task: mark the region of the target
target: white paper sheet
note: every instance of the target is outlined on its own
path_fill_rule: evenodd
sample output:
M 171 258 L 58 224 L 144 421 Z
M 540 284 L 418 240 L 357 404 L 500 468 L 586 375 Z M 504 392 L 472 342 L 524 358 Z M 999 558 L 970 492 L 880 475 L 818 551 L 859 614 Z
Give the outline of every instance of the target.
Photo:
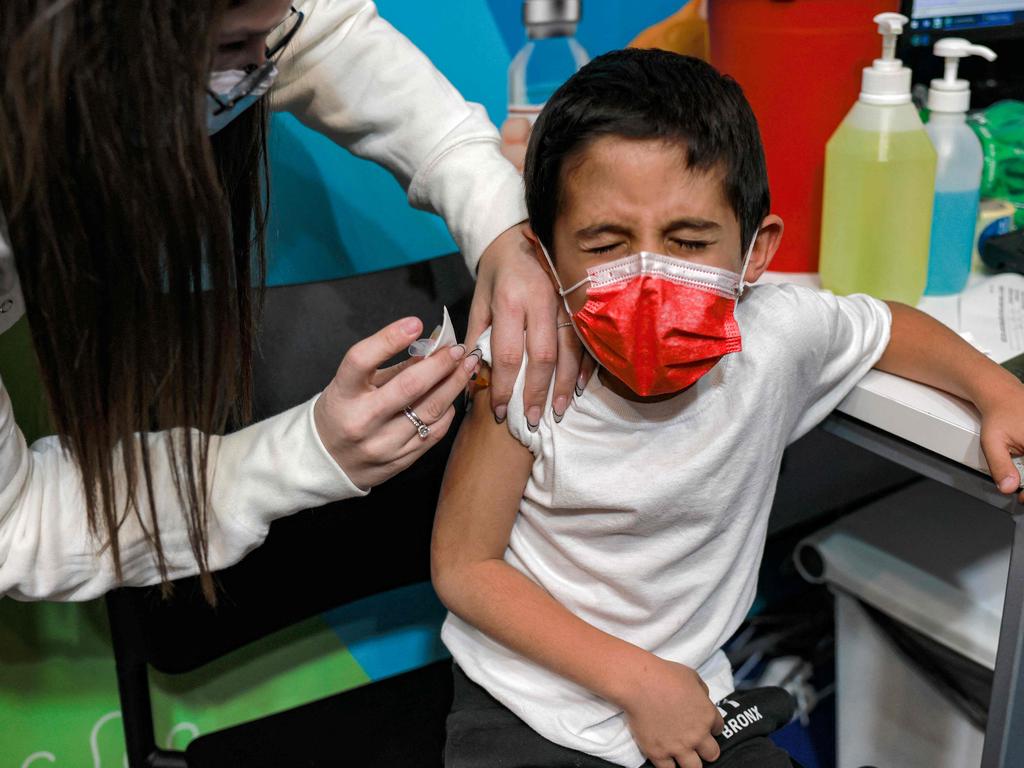
M 1024 352 L 1024 274 L 1005 273 L 993 276 L 980 284 L 966 290 L 959 296 L 959 333 L 970 334 L 976 346 L 997 362 L 1002 363 Z

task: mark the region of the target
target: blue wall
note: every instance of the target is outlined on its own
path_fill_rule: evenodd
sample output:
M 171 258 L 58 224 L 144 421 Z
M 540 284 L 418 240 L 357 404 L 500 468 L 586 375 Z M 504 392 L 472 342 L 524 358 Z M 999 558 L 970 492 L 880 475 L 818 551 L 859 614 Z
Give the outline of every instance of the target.
M 431 258 L 456 249 L 440 218 L 410 208 L 401 187 L 384 169 L 355 157 L 301 125 L 288 114 L 274 117 L 270 139 L 272 207 L 269 278 L 271 286 L 336 278 Z M 468 100 L 482 103 L 498 126 L 506 117 L 506 73 L 512 56 L 525 41 L 519 0 L 377 0 L 381 14 L 420 47 Z M 645 0 L 641 3 L 624 0 L 583 0 L 583 16 L 577 37 L 592 56 L 626 45 L 638 32 L 678 10 L 686 0 Z

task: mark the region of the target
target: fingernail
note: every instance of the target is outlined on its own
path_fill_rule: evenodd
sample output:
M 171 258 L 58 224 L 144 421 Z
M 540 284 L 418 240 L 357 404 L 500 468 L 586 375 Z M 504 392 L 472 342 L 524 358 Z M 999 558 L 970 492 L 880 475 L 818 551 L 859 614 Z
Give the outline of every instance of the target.
M 498 424 L 502 424 L 505 420 L 507 415 L 507 406 L 503 405 L 499 405 L 494 408 L 494 415 L 495 419 Z
M 461 359 L 465 355 L 466 351 L 466 347 L 462 344 L 458 344 L 449 348 L 449 353 L 452 359 L 456 360 Z
M 541 408 L 538 406 L 532 406 L 527 413 L 527 421 L 528 427 L 531 432 L 536 432 L 539 426 L 539 422 L 541 414 Z
M 463 363 L 463 365 L 466 371 L 472 371 L 479 365 L 480 359 L 478 355 L 474 353 L 470 353 L 466 358 Z
M 401 328 L 406 334 L 411 335 L 418 333 L 419 329 L 419 323 L 417 319 L 413 318 L 408 318 L 401 323 Z
M 553 413 L 555 422 L 560 424 L 567 406 L 567 398 L 564 396 L 559 396 L 556 400 L 553 406 Z
M 578 396 L 582 395 L 586 384 L 586 381 L 582 372 L 578 376 L 575 386 L 575 394 Z
M 1001 492 L 1008 493 L 1018 489 L 1017 480 L 1012 476 L 1006 476 L 999 482 L 998 487 Z

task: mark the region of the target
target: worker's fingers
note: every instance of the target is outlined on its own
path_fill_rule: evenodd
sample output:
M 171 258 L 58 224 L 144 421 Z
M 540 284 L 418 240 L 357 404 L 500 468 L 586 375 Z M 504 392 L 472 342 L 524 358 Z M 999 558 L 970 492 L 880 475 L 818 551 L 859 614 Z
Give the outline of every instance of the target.
M 421 438 L 417 429 L 410 421 L 408 425 L 408 431 L 410 435 L 402 452 L 403 456 L 402 462 L 408 466 L 415 462 L 420 456 L 440 441 L 447 433 L 454 419 L 456 411 L 453 405 L 450 405 L 440 419 L 429 425 L 427 438 Z
M 575 392 L 580 371 L 580 366 L 582 355 L 582 347 L 571 324 L 564 313 L 560 313 L 557 334 L 558 351 L 552 405 L 555 421 L 560 422 Z
M 406 368 L 368 397 L 369 403 L 367 407 L 374 418 L 390 418 L 392 414 L 401 412 L 404 407 L 413 405 L 445 380 L 457 380 L 463 388 L 470 377 L 460 367 L 466 353 L 466 347 L 460 344 L 439 351 Z M 452 402 L 459 393 L 455 391 L 448 403 Z M 438 416 L 445 411 L 446 406 L 433 415 Z
M 480 362 L 481 353 L 476 351 L 463 357 L 458 367 L 446 378 L 411 406 L 421 420 L 430 425 L 440 420 L 452 405 L 454 401 L 464 393 L 472 375 L 476 372 Z
M 496 314 L 493 321 L 491 340 L 492 361 L 491 386 L 491 402 L 495 417 L 499 422 L 505 420 L 507 413 L 507 405 L 510 400 L 515 381 L 521 367 L 524 348 L 523 332 L 526 325 L 526 314 L 524 308 L 517 304 L 508 304 L 504 309 Z
M 553 293 L 536 296 L 527 307 L 526 332 L 526 344 L 528 359 L 523 392 L 524 410 L 529 428 L 534 431 L 539 424 L 543 408 L 546 403 L 560 349 L 557 328 L 558 309 L 559 305 Z M 566 341 L 570 341 L 566 335 L 562 334 Z
M 404 370 L 418 362 L 422 358 L 412 357 L 397 364 L 376 371 L 371 380 L 372 385 L 376 387 L 383 386 Z
M 475 348 L 478 338 L 491 324 L 492 316 L 490 303 L 491 295 L 490 291 L 483 290 L 479 284 L 474 293 L 470 309 L 466 339 L 466 347 L 471 350 Z
M 595 374 L 597 367 L 597 363 L 584 348 L 581 363 L 579 376 L 576 383 L 576 392 L 577 396 L 582 394 L 590 379 Z
M 1020 476 L 1012 462 L 1010 450 L 1002 434 L 982 431 L 981 443 L 982 449 L 989 467 L 990 473 L 999 490 L 1007 495 L 1020 489 Z
M 416 340 L 423 327 L 421 322 L 415 317 L 407 317 L 390 324 L 371 336 L 352 346 L 345 355 L 335 376 L 339 394 L 346 397 L 354 396 L 367 390 L 371 385 L 379 367 L 390 358 L 407 348 L 412 341 Z

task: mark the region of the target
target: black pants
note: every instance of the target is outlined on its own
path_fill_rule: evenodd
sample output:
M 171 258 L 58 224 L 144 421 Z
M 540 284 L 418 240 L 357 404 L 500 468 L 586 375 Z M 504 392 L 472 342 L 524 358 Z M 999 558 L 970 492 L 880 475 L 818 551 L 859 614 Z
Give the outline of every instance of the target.
M 599 758 L 554 744 L 538 734 L 508 709 L 470 679 L 456 664 L 454 670 L 454 702 L 447 720 L 447 739 L 445 749 L 445 768 L 596 768 L 617 768 L 614 764 Z M 716 768 L 791 768 L 796 765 L 786 753 L 765 736 L 754 736 L 740 743 L 733 744 L 723 751 L 719 761 L 704 764 Z

